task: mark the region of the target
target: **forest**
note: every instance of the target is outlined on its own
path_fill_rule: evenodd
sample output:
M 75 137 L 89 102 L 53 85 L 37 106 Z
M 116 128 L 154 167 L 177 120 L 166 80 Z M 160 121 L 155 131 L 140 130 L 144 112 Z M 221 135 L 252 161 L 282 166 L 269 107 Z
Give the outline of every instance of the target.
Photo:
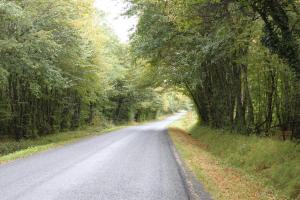
M 169 113 L 178 110 L 178 106 L 186 107 L 185 102 L 180 103 L 180 96 L 171 91 L 166 95 L 162 88 L 144 87 L 139 75 L 143 72 L 131 63 L 129 50 L 126 44 L 122 44 L 106 23 L 102 12 L 94 8 L 92 0 L 57 0 L 53 1 L 37 0 L 15 0 L 11 1 L 1 0 L 0 5 L 0 121 L 0 137 L 10 137 L 18 140 L 35 137 L 68 130 L 74 130 L 85 125 L 100 125 L 110 122 L 119 124 L 131 121 L 139 121 L 156 118 L 159 113 Z
M 151 78 L 153 84 L 176 88 L 190 97 L 193 101 L 201 123 L 220 129 L 226 129 L 243 134 L 254 134 L 262 136 L 270 136 L 279 131 L 283 139 L 295 139 L 300 137 L 300 104 L 299 86 L 300 66 L 300 55 L 299 51 L 300 39 L 300 2 L 295 0 L 255 0 L 251 1 L 239 0 L 196 0 L 190 1 L 180 0 L 164 1 L 142 0 L 128 0 L 132 5 L 126 14 L 139 16 L 139 21 L 136 32 L 132 37 L 131 46 L 135 62 L 142 64 L 147 70 L 146 76 Z
M 62 0 L 48 1 L 40 0 L 24 1 L 20 0 L 12 1 L 1 0 L 0 5 L 0 56 L 0 136 L 12 137 L 17 140 L 36 137 L 66 130 L 73 130 L 86 125 L 104 124 L 107 122 L 120 123 L 153 119 L 161 113 L 169 113 L 190 107 L 183 95 L 190 97 L 201 122 L 214 128 L 226 129 L 243 134 L 254 134 L 268 136 L 280 132 L 283 139 L 296 139 L 300 137 L 299 127 L 300 99 L 299 81 L 300 67 L 300 5 L 299 1 L 256 0 L 251 2 L 240 0 L 226 0 L 212 1 L 200 0 L 192 1 L 176 0 L 172 1 L 128 0 L 130 6 L 125 14 L 129 16 L 138 16 L 138 23 L 129 45 L 120 42 L 104 19 L 104 13 L 94 8 L 92 0 Z
M 106 194 L 124 195 L 124 199 L 138 195 L 178 195 L 173 190 L 187 191 L 177 159 L 178 155 L 197 179 L 216 200 L 248 200 L 300 199 L 300 193 L 300 43 L 300 0 L 120 0 L 125 6 L 122 17 L 137 19 L 128 42 L 123 42 L 107 19 L 107 13 L 95 7 L 95 2 L 104 4 L 104 0 L 0 0 L 0 193 L 5 190 L 12 196 L 16 190 L 21 199 L 27 182 L 35 183 L 25 192 L 41 195 L 39 189 L 50 189 L 53 196 L 55 187 L 60 195 L 69 187 L 80 193 L 82 189 L 95 194 L 87 197 L 99 197 L 106 188 Z M 158 119 L 162 121 L 141 126 L 124 127 Z M 64 187 L 69 178 L 79 183 Z M 39 156 L 29 159 L 24 158 L 39 152 Z M 5 163 L 16 159 L 20 159 L 11 165 Z M 115 183 L 103 186 L 100 181 Z M 172 182 L 175 177 L 179 184 Z

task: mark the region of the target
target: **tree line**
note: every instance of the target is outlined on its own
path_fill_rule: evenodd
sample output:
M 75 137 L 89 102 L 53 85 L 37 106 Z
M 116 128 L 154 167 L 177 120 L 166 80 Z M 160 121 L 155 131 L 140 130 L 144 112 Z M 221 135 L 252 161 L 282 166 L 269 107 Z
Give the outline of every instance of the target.
M 270 135 L 274 131 L 281 130 L 283 138 L 300 138 L 300 108 L 299 104 L 300 100 L 299 82 L 300 66 L 299 48 L 300 42 L 300 2 L 295 0 L 255 0 L 251 1 L 239 0 L 220 0 L 216 1 L 204 0 L 179 0 L 163 1 L 141 0 L 127 0 L 132 5 L 126 14 L 131 15 L 136 15 L 140 18 L 136 30 L 132 38 L 131 48 L 137 63 L 144 63 L 144 67 L 149 69 L 145 76 L 153 76 L 153 84 L 160 84 L 181 89 L 192 99 L 201 122 L 216 128 L 224 128 L 246 134 L 255 133 L 259 135 Z
M 66 130 L 75 129 L 85 125 L 95 125 L 104 124 L 109 122 L 120 123 L 134 120 L 138 121 L 155 118 L 159 112 L 170 112 L 180 108 L 168 105 L 162 100 L 171 101 L 183 101 L 176 94 L 170 93 L 168 97 L 153 88 L 143 88 L 139 82 L 138 77 L 139 71 L 131 65 L 128 49 L 126 45 L 120 43 L 105 21 L 104 14 L 94 9 L 92 0 L 52 0 L 48 1 L 42 0 L 0 0 L 0 119 L 0 136 L 13 137 L 17 140 L 31 138 Z

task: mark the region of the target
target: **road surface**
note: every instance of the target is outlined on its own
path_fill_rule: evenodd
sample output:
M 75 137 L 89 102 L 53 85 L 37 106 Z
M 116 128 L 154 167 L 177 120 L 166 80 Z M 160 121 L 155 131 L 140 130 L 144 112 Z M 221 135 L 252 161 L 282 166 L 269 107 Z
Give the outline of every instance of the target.
M 76 143 L 34 155 L 30 157 L 14 161 L 0 166 L 0 199 L 3 200 L 184 200 L 189 199 L 187 190 L 170 146 L 170 142 L 166 130 L 166 126 L 181 116 L 177 115 L 168 118 L 162 121 L 152 123 L 145 125 L 126 128 L 121 130 L 83 140 Z

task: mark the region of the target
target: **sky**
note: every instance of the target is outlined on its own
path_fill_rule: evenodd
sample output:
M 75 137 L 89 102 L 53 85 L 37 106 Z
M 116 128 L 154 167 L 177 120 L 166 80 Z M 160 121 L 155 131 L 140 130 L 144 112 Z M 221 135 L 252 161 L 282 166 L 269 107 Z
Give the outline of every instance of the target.
M 137 22 L 137 19 L 133 17 L 131 18 L 127 18 L 129 17 L 122 16 L 122 14 L 126 9 L 127 4 L 122 0 L 95 0 L 95 1 L 94 5 L 97 9 L 102 10 L 106 13 L 106 19 L 108 23 L 114 31 L 121 41 L 125 43 L 128 42 L 130 33 L 131 31 L 135 26 Z

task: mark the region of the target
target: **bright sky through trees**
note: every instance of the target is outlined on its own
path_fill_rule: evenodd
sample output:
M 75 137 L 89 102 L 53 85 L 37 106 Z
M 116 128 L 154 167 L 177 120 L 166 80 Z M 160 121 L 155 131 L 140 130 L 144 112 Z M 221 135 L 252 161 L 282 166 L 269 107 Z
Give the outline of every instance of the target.
M 122 0 L 95 0 L 95 7 L 98 9 L 102 10 L 107 14 L 106 19 L 114 31 L 118 36 L 122 42 L 127 42 L 131 31 L 135 26 L 137 20 L 134 18 L 129 18 L 125 16 L 122 16 L 122 14 L 128 5 Z

